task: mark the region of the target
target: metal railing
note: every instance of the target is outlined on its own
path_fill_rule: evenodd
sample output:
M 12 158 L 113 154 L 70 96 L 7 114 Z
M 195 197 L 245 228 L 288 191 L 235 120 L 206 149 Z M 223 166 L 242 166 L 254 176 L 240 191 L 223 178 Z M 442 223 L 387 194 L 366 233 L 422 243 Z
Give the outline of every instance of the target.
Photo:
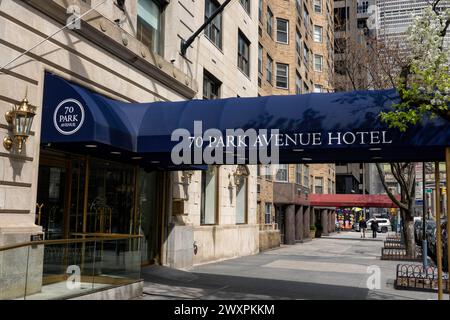
M 438 288 L 438 271 L 436 267 L 430 266 L 425 269 L 424 270 L 423 265 L 403 264 L 397 265 L 395 287 L 396 289 L 407 290 L 413 290 L 428 291 L 437 292 Z M 447 273 L 444 273 L 442 279 L 444 288 L 447 288 L 448 283 L 449 279 Z M 444 289 L 444 293 L 449 291 Z
M 141 258 L 140 245 L 141 236 L 137 235 L 101 234 L 86 234 L 73 234 L 79 238 L 69 239 L 33 241 L 0 247 L 0 299 L 66 299 L 140 281 Z

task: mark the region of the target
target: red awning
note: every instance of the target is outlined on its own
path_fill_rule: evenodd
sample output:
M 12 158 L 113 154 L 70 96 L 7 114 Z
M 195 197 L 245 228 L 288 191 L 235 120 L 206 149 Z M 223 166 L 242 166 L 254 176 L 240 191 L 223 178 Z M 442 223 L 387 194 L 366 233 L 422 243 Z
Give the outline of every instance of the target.
M 354 207 L 377 208 L 398 208 L 391 200 L 387 195 L 372 195 L 350 194 L 309 194 L 311 205 L 317 207 Z M 396 197 L 400 200 L 400 195 Z

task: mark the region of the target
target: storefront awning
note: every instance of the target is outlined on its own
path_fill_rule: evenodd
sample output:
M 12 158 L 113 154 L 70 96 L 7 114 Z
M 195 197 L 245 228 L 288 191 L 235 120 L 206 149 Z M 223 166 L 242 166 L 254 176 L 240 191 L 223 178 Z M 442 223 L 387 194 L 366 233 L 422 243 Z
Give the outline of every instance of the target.
M 314 163 L 416 161 L 444 160 L 444 148 L 450 145 L 450 124 L 440 119 L 427 119 L 403 133 L 395 129 L 390 129 L 378 119 L 380 111 L 389 110 L 392 104 L 399 101 L 398 94 L 393 90 L 275 96 L 251 98 L 235 98 L 205 101 L 201 100 L 133 104 L 112 100 L 51 74 L 46 74 L 45 84 L 42 144 L 85 147 L 91 143 L 104 147 L 120 150 L 127 157 L 143 157 L 156 160 L 155 163 L 171 164 L 171 151 L 178 141 L 172 141 L 172 133 L 179 128 L 186 129 L 192 137 L 197 136 L 194 130 L 194 123 L 201 120 L 202 134 L 209 129 L 218 129 L 223 135 L 223 141 L 237 144 L 237 140 L 228 140 L 226 129 L 255 129 L 258 134 L 267 129 L 266 140 L 278 141 L 281 163 L 309 162 Z M 275 136 L 271 130 L 277 130 Z

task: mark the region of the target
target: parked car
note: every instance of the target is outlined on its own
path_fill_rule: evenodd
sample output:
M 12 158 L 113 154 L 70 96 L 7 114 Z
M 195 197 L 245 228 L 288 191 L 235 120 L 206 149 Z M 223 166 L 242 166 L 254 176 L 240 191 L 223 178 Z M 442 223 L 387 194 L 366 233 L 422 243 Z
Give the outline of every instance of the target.
M 448 272 L 448 257 L 447 252 L 448 242 L 447 223 L 447 219 L 441 219 L 441 229 L 442 251 L 442 256 L 443 270 Z M 437 240 L 436 235 L 437 229 L 435 224 L 429 235 L 427 232 L 428 249 L 429 255 L 437 265 Z
M 390 219 L 381 218 L 377 218 L 378 226 L 378 232 L 386 233 L 390 230 L 392 230 L 390 221 L 388 220 Z M 375 219 L 369 219 L 367 222 L 367 229 L 370 230 L 371 230 L 371 225 L 374 220 Z

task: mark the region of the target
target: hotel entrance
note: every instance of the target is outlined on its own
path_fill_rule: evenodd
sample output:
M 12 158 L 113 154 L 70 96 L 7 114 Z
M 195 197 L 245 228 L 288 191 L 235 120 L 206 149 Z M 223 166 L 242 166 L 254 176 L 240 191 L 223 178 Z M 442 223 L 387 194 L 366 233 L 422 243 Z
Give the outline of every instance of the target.
M 143 264 L 160 263 L 160 255 L 161 249 L 165 192 L 168 181 L 164 172 L 146 172 L 139 167 L 124 163 L 42 149 L 39 168 L 36 224 L 42 226 L 46 241 L 50 240 L 123 235 L 143 235 L 140 245 L 141 251 L 141 260 Z

